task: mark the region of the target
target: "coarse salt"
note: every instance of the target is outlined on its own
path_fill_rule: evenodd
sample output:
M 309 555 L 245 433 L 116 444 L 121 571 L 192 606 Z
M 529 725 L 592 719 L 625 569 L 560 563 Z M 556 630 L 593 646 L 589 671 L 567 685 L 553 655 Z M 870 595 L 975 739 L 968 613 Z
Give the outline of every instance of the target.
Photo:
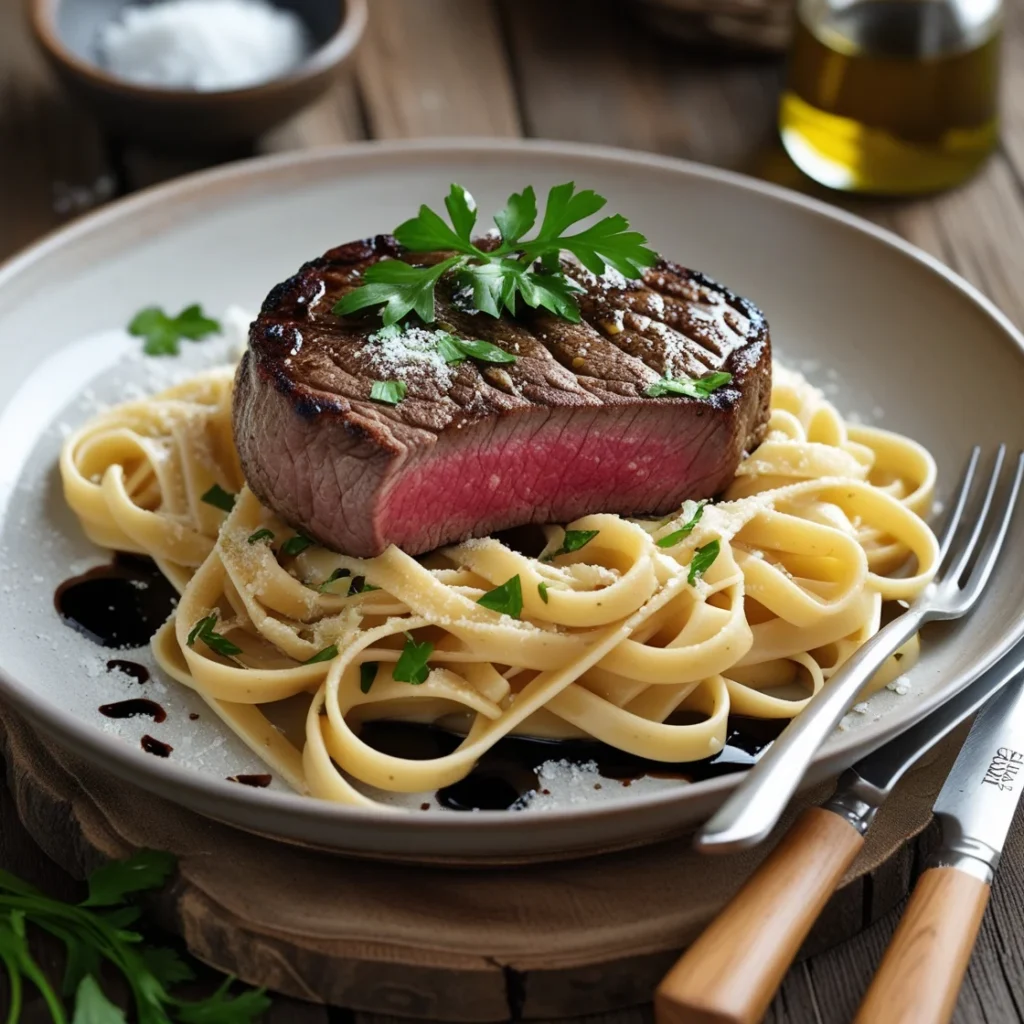
M 165 0 L 161 3 L 129 6 L 101 30 L 98 50 L 101 63 L 116 76 L 141 85 L 201 91 L 218 91 L 249 87 L 283 76 L 300 64 L 313 49 L 306 26 L 298 14 L 274 6 L 266 0 Z

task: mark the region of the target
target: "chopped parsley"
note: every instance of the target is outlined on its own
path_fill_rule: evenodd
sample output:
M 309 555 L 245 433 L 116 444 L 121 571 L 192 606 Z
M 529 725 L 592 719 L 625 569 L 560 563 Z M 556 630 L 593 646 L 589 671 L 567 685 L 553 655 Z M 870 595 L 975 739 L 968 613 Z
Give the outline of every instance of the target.
M 205 316 L 200 305 L 196 304 L 183 309 L 176 317 L 169 317 L 160 307 L 147 307 L 135 315 L 128 327 L 129 334 L 146 339 L 142 350 L 149 356 L 171 356 L 179 354 L 179 343 L 181 339 L 198 341 L 210 335 L 221 331 L 221 324 L 216 320 Z
M 598 535 L 599 530 L 580 531 L 566 530 L 561 547 L 543 557 L 542 561 L 549 562 L 559 556 L 580 550 Z
M 680 395 L 697 399 L 706 399 L 719 388 L 729 383 L 732 379 L 732 374 L 722 371 L 707 373 L 696 379 L 682 378 L 678 379 L 665 377 L 645 388 L 644 394 L 649 397 L 661 397 L 669 394 Z
M 698 502 L 696 509 L 689 519 L 679 528 L 656 541 L 657 546 L 663 548 L 670 548 L 676 545 L 692 533 L 702 517 L 704 508 L 708 503 L 707 499 Z
M 475 200 L 462 186 L 452 183 L 445 204 L 451 223 L 423 204 L 417 216 L 398 226 L 393 233 L 400 244 L 411 253 L 447 251 L 455 254 L 431 266 L 417 267 L 398 259 L 383 260 L 366 268 L 364 284 L 345 294 L 332 310 L 341 317 L 365 308 L 380 307 L 385 327 L 399 322 L 412 311 L 428 325 L 436 320 L 434 288 L 442 277 L 450 274 L 458 288 L 471 294 L 475 310 L 498 318 L 503 308 L 514 316 L 518 300 L 533 308 L 543 308 L 571 322 L 579 322 L 578 285 L 562 272 L 559 254 L 568 250 L 589 271 L 600 276 L 609 266 L 628 278 L 637 277 L 657 262 L 657 254 L 646 247 L 646 237 L 629 229 L 629 222 L 620 215 L 607 216 L 571 235 L 569 229 L 600 211 L 608 200 L 591 190 L 577 191 L 572 181 L 551 188 L 540 226 L 532 240 L 524 238 L 536 225 L 539 215 L 536 193 L 531 186 L 511 195 L 494 219 L 500 234 L 500 243 L 491 251 L 482 250 L 472 242 L 477 216 Z
M 368 694 L 375 680 L 378 670 L 378 663 L 374 662 L 365 662 L 360 665 L 360 689 L 363 694 Z
M 478 604 L 490 610 L 518 619 L 521 615 L 523 604 L 520 576 L 517 574 L 498 587 L 486 593 L 477 600 Z
M 427 664 L 434 650 L 434 645 L 429 642 L 418 643 L 410 634 L 406 632 L 406 642 L 393 671 L 393 679 L 400 682 L 405 682 L 415 685 L 420 685 L 425 682 L 429 674 L 429 668 Z
M 299 534 L 295 534 L 284 542 L 281 546 L 281 553 L 287 556 L 296 556 L 303 552 L 310 547 L 314 545 L 314 541 L 305 535 Z
M 336 568 L 331 574 L 328 579 L 323 582 L 318 588 L 320 593 L 335 593 L 330 589 L 332 584 L 341 579 L 349 577 L 351 574 L 349 570 L 345 568 Z
M 223 657 L 232 657 L 242 653 L 242 649 L 214 630 L 218 620 L 218 614 L 215 612 L 198 621 L 188 635 L 187 642 L 188 646 L 193 647 L 197 639 L 201 641 L 210 649 Z
M 483 340 L 465 340 L 446 332 L 438 332 L 438 351 L 447 364 L 459 364 L 470 358 L 488 363 L 501 364 L 516 363 L 517 356 Z
M 349 590 L 349 595 L 364 593 L 381 589 L 380 587 L 370 584 L 366 582 L 365 576 L 360 575 L 353 578 Z
M 697 548 L 694 552 L 690 565 L 687 579 L 689 584 L 693 585 L 714 563 L 720 552 L 720 541 L 716 539 L 707 544 Z
M 540 582 L 538 585 L 538 593 L 542 600 L 546 604 L 549 602 L 548 595 L 548 582 Z
M 302 663 L 308 665 L 330 661 L 337 657 L 339 652 L 336 644 L 331 644 L 320 651 Z
M 403 381 L 394 380 L 390 381 L 374 381 L 371 386 L 370 399 L 386 404 L 397 405 L 405 398 L 407 391 L 407 384 Z
M 201 501 L 228 513 L 232 511 L 236 500 L 236 496 L 220 487 L 219 484 L 214 483 L 201 497 Z
M 251 545 L 255 544 L 263 540 L 268 540 L 272 541 L 275 537 L 274 532 L 267 528 L 261 528 L 248 537 L 248 543 Z

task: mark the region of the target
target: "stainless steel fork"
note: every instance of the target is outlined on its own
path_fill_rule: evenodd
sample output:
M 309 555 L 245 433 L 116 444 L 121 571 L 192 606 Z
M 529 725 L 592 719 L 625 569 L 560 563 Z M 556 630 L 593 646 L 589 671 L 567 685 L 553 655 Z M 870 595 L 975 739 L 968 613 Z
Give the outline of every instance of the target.
M 813 757 L 882 663 L 929 621 L 956 619 L 968 613 L 978 602 L 990 578 L 1004 542 L 1018 498 L 1024 471 L 1024 451 L 1018 457 L 1010 485 L 997 513 L 992 514 L 1006 456 L 1004 444 L 998 450 L 974 526 L 964 517 L 974 487 L 981 451 L 974 447 L 942 539 L 936 577 L 905 613 L 888 623 L 841 668 L 779 737 L 695 838 L 695 846 L 703 852 L 729 852 L 759 843 L 771 831 L 801 781 Z M 984 536 L 977 558 L 971 561 Z

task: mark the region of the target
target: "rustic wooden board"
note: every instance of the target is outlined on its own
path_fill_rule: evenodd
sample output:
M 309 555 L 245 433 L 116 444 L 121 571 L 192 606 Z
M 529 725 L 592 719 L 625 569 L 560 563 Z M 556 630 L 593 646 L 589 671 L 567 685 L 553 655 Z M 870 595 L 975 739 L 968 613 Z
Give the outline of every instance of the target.
M 477 871 L 353 861 L 252 836 L 208 820 L 123 783 L 39 737 L 9 709 L 0 709 L 0 732 L 21 821 L 47 853 L 77 878 L 106 859 L 123 857 L 142 847 L 167 850 L 179 856 L 178 879 L 150 909 L 162 924 L 179 932 L 194 955 L 219 969 L 292 996 L 372 1012 L 457 1021 L 499 1021 L 511 1016 L 551 1019 L 617 1010 L 646 1002 L 657 981 L 685 945 L 696 936 L 770 847 L 730 857 L 702 858 L 683 840 L 579 861 Z M 906 841 L 928 825 L 931 802 L 956 750 L 955 742 L 909 776 L 879 818 L 861 857 L 820 919 L 805 948 L 805 955 L 847 938 L 890 909 L 904 893 L 908 873 Z

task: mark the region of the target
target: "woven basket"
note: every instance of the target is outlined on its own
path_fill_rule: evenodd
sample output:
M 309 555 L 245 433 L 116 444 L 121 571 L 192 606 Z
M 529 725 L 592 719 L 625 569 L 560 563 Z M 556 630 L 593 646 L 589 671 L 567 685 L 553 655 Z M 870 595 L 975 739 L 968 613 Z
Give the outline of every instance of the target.
M 777 51 L 785 49 L 790 37 L 794 0 L 634 0 L 639 14 L 654 28 L 688 43 L 711 44 L 735 48 Z

